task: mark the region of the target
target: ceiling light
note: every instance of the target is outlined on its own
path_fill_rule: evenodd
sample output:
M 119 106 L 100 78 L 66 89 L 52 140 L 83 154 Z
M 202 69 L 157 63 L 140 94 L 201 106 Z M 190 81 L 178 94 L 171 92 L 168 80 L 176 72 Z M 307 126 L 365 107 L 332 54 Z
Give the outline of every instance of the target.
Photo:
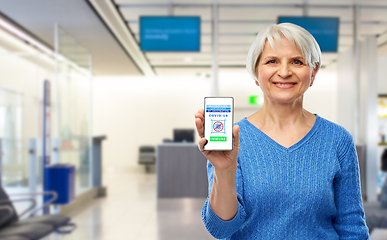
M 49 55 L 54 55 L 54 52 L 50 49 L 34 39 L 19 29 L 13 26 L 13 25 L 1 18 L 0 19 L 0 26 L 4 29 L 15 35 L 21 39 L 29 43 L 39 49 L 45 53 Z

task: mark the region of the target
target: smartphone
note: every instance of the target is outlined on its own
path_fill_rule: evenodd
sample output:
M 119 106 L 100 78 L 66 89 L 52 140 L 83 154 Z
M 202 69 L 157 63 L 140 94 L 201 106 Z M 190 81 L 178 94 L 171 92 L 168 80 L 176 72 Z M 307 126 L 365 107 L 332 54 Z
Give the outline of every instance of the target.
M 234 103 L 234 99 L 231 97 L 204 97 L 204 136 L 208 141 L 206 145 L 204 146 L 204 150 L 219 151 L 228 151 L 233 149 L 233 134 L 232 130 L 233 126 Z

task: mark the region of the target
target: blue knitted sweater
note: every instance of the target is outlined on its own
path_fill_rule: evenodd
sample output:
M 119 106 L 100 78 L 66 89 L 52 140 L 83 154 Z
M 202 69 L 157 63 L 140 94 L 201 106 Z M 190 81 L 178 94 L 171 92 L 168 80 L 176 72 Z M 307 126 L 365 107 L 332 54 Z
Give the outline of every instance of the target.
M 211 235 L 216 238 L 221 239 L 253 240 L 260 239 L 303 239 L 307 240 L 320 239 L 332 240 L 337 239 L 354 239 L 358 240 L 369 239 L 368 229 L 365 223 L 364 213 L 361 196 L 359 170 L 355 146 L 351 135 L 342 127 L 316 115 L 316 120 L 312 128 L 305 137 L 289 148 L 284 147 L 273 140 L 245 119 L 237 123 L 240 127 L 240 145 L 236 178 L 238 209 L 236 216 L 228 221 L 221 220 L 213 211 L 208 198 L 203 207 L 202 216 L 204 224 Z M 213 166 L 208 162 L 208 169 L 209 192 L 211 191 L 213 179 Z

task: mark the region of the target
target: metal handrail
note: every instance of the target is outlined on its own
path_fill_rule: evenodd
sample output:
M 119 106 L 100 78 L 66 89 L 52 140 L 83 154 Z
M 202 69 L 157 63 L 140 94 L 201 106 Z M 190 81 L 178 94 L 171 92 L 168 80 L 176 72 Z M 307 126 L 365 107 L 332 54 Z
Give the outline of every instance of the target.
M 32 202 L 32 205 L 22 212 L 18 217 L 20 217 L 33 209 L 36 205 L 36 200 L 32 198 L 25 198 L 21 199 L 12 199 L 4 200 L 0 200 L 0 204 L 4 203 L 8 203 L 12 204 L 14 202 L 21 202 L 28 201 Z
M 41 206 L 37 208 L 33 211 L 31 212 L 29 216 L 34 216 L 35 213 L 44 208 L 48 206 L 55 201 L 58 197 L 57 193 L 54 191 L 49 191 L 45 192 L 37 192 L 27 193 L 13 194 L 8 196 L 23 196 L 28 195 L 32 196 L 45 195 L 52 195 L 52 198 L 48 201 L 46 202 Z M 19 217 L 23 216 L 27 211 L 26 211 L 22 213 L 24 214 L 20 214 Z

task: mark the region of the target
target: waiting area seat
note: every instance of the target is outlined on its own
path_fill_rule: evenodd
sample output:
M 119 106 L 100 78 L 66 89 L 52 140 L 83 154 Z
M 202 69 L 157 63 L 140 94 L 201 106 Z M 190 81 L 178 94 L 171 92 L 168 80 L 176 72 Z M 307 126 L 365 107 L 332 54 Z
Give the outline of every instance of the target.
M 11 200 L 7 194 L 1 186 L 0 188 L 0 239 L 15 240 L 33 240 L 40 239 L 48 235 L 54 231 L 69 224 L 70 218 L 62 214 L 58 214 L 38 216 L 31 216 L 27 218 L 21 219 L 20 217 L 25 214 L 32 210 L 34 214 L 38 210 L 46 206 L 55 200 L 57 194 L 54 194 L 55 197 L 53 198 L 47 203 L 41 207 L 36 209 L 35 206 L 36 204 L 33 198 L 26 199 Z M 22 213 L 23 214 L 18 215 L 14 207 L 13 202 L 18 201 L 28 201 L 28 200 L 32 202 L 32 206 Z
M 146 166 L 146 170 L 148 173 L 150 169 L 150 165 L 154 165 L 155 163 L 156 154 L 155 151 L 155 147 L 153 146 L 140 146 L 139 150 L 139 154 L 138 163 Z

